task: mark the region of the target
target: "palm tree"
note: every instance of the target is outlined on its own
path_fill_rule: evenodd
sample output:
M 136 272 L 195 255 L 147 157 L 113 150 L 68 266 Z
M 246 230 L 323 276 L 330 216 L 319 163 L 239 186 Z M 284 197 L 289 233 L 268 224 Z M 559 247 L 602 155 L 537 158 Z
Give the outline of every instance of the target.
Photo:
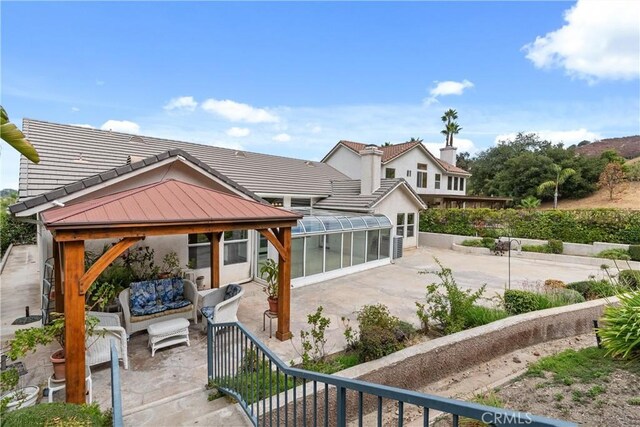
M 445 146 L 453 146 L 453 135 L 457 134 L 462 129 L 455 120 L 459 117 L 457 111 L 453 109 L 448 109 L 450 110 L 445 111 L 441 119 L 445 125 L 445 129 L 440 132 L 446 137 Z
M 519 206 L 524 209 L 531 210 L 532 210 L 539 207 L 541 203 L 540 199 L 539 199 L 534 196 L 527 196 L 520 201 Z
M 554 188 L 554 209 L 558 208 L 557 207 L 558 197 L 558 190 L 559 186 L 563 184 L 568 178 L 576 173 L 575 169 L 567 168 L 561 168 L 561 166 L 554 164 L 552 167 L 556 175 L 555 180 L 551 180 L 541 183 L 538 187 L 538 193 L 541 195 L 548 192 L 549 189 Z
M 411 137 L 409 141 L 406 141 L 410 143 L 414 142 L 419 143 L 423 142 L 423 139 L 419 138 Z
M 35 163 L 39 163 L 40 159 L 38 154 L 33 145 L 29 142 L 21 131 L 12 123 L 11 123 L 5 110 L 1 105 L 0 108 L 0 138 L 13 147 L 28 159 Z

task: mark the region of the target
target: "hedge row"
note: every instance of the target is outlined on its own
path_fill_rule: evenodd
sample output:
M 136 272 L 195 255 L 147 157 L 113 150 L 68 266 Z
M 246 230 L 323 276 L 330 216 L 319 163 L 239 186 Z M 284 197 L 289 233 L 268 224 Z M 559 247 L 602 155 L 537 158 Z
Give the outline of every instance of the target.
M 640 211 L 632 211 L 613 209 L 551 210 L 523 210 L 507 209 L 503 210 L 481 209 L 427 209 L 420 216 L 420 231 L 471 236 L 494 237 L 507 236 L 544 240 L 557 239 L 565 242 L 580 243 L 607 242 L 611 243 L 640 244 Z

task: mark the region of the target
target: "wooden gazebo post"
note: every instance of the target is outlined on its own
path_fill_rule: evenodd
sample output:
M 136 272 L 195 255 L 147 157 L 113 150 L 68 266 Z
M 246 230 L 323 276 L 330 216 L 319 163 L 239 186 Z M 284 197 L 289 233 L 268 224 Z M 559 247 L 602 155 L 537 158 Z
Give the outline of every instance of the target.
M 290 299 L 291 277 L 291 227 L 281 227 L 277 234 L 278 240 L 284 249 L 284 256 L 279 252 L 278 273 L 278 328 L 276 332 L 276 337 L 282 341 L 290 339 L 292 336 L 290 329 Z

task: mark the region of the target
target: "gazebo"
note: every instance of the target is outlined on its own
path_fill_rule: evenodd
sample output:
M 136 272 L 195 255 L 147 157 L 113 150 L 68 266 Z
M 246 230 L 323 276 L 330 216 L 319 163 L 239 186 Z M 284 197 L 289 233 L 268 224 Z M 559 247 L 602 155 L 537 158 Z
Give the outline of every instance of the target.
M 220 270 L 219 259 L 221 233 L 233 230 L 256 230 L 270 242 L 279 254 L 278 297 L 278 324 L 276 337 L 281 340 L 290 339 L 291 227 L 295 226 L 301 215 L 239 196 L 176 180 L 164 180 L 131 189 L 65 206 L 51 209 L 42 213 L 43 224 L 54 236 L 53 252 L 55 273 L 56 311 L 65 313 L 66 365 L 66 384 L 67 402 L 83 403 L 85 399 L 85 293 L 106 267 L 130 247 L 149 236 L 203 233 L 207 235 L 211 246 L 211 287 L 220 287 Z M 84 266 L 85 252 L 84 241 L 94 239 L 118 239 L 86 272 Z

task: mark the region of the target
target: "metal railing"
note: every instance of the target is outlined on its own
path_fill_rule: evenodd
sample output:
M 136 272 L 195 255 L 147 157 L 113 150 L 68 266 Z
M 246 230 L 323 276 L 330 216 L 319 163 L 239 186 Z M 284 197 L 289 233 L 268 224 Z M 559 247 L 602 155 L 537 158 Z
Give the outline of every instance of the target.
M 119 363 L 118 353 L 115 341 L 111 340 L 111 384 L 112 408 L 112 413 L 113 427 L 123 427 L 122 401 L 120 384 Z
M 240 323 L 223 323 L 215 324 L 209 321 L 207 326 L 208 342 L 208 374 L 210 386 L 236 399 L 255 426 L 313 426 L 378 425 L 392 425 L 403 426 L 406 421 L 404 412 L 413 406 L 422 412 L 423 425 L 427 426 L 436 419 L 448 417 L 452 426 L 457 427 L 462 417 L 478 420 L 495 426 L 575 426 L 568 422 L 535 416 L 528 413 L 513 411 L 376 384 L 289 367 Z

